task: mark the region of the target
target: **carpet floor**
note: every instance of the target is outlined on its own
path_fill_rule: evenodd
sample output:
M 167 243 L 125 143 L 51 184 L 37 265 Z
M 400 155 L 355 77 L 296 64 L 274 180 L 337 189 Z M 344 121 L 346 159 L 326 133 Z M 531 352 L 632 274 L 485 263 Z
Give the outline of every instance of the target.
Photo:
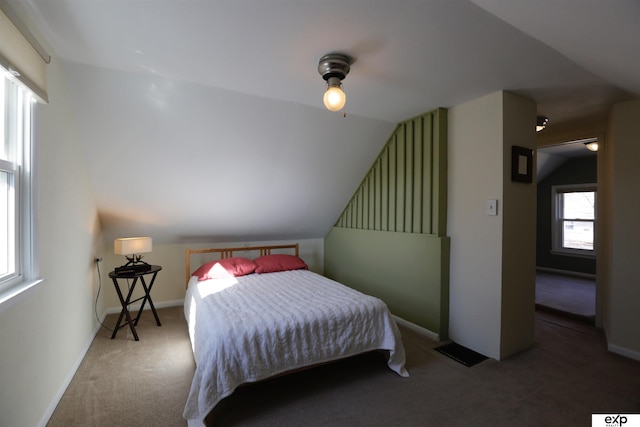
M 536 275 L 536 285 L 535 302 L 540 306 L 563 312 L 577 316 L 581 316 L 590 319 L 595 319 L 596 305 L 596 290 L 595 279 L 572 276 L 548 272 L 538 271 Z
M 580 426 L 591 425 L 592 412 L 640 412 L 640 362 L 625 358 L 607 351 L 602 332 L 592 326 L 548 313 L 537 312 L 535 346 L 500 362 L 490 359 L 469 368 L 433 350 L 441 344 L 401 326 L 410 378 L 402 378 L 389 370 L 380 354 L 370 353 L 306 371 L 242 387 L 218 405 L 212 416 L 215 426 L 531 426 L 549 425 Z M 112 341 L 108 330 L 100 331 L 49 422 L 48 427 L 93 426 L 185 426 L 186 422 L 180 418 L 195 367 L 181 306 L 158 310 L 163 326 L 157 328 L 149 311 L 143 314 L 138 330 L 140 341 L 135 343 L 127 329 L 122 329 Z M 110 315 L 104 324 L 113 325 L 116 317 Z

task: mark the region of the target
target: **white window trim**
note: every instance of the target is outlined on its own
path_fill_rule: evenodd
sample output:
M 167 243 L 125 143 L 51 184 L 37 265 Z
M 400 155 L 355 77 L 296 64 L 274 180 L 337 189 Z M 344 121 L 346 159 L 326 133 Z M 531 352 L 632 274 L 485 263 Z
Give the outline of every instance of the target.
M 31 168 L 33 159 L 32 133 L 33 123 L 32 119 L 33 109 L 32 103 L 23 104 L 24 109 L 23 114 L 28 115 L 29 125 L 21 124 L 22 151 L 19 155 L 21 163 L 15 177 L 20 180 L 19 193 L 16 198 L 16 208 L 20 213 L 16 217 L 16 227 L 17 237 L 16 254 L 18 259 L 17 274 L 0 284 L 0 312 L 4 311 L 35 291 L 43 283 L 43 279 L 39 278 L 38 263 L 36 255 L 36 238 L 34 216 L 34 205 L 33 172 Z M 25 91 L 25 102 L 29 102 L 30 94 Z M 4 85 L 4 77 L 1 73 L 2 83 Z
M 585 184 L 555 185 L 551 187 L 551 200 L 552 212 L 551 211 L 552 222 L 551 226 L 552 232 L 552 248 L 550 252 L 555 255 L 569 256 L 576 257 L 594 259 L 596 258 L 596 241 L 595 241 L 597 222 L 597 209 L 594 213 L 594 250 L 566 248 L 562 247 L 562 222 L 559 218 L 559 212 L 561 208 L 558 204 L 558 194 L 563 193 L 577 191 L 593 191 L 595 194 L 595 202 L 597 207 L 597 183 L 587 183 Z

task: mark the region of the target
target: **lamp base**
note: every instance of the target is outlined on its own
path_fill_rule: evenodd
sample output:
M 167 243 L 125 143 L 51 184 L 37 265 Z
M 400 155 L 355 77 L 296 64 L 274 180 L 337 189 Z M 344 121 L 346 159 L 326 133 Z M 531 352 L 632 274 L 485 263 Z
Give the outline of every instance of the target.
M 152 266 L 146 263 L 139 263 L 137 264 L 132 264 L 128 265 L 126 264 L 120 267 L 115 267 L 115 274 L 119 274 L 138 273 L 150 270 Z

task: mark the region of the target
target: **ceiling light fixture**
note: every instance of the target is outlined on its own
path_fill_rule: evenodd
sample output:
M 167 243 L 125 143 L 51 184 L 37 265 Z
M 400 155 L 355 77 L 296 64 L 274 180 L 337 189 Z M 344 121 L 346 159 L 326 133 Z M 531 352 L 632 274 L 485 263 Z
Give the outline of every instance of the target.
M 536 131 L 538 132 L 544 129 L 548 123 L 549 121 L 549 119 L 547 117 L 543 116 L 537 116 Z
M 325 55 L 319 60 L 318 71 L 327 83 L 327 89 L 324 95 L 323 100 L 325 107 L 331 111 L 338 111 L 345 107 L 346 99 L 346 95 L 342 89 L 341 81 L 346 77 L 350 70 L 351 58 L 346 55 L 338 53 L 330 53 Z
M 586 142 L 584 144 L 587 149 L 594 152 L 597 152 L 599 147 L 598 144 L 597 139 L 596 141 Z

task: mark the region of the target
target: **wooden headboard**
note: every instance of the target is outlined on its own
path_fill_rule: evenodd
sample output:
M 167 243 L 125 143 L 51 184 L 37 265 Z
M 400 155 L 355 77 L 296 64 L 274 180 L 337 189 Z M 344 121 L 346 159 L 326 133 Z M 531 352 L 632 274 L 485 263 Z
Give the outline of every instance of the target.
M 233 257 L 235 252 L 242 252 L 255 251 L 259 253 L 259 256 L 270 255 L 272 250 L 293 249 L 296 256 L 299 256 L 299 244 L 263 246 L 247 246 L 231 248 L 221 248 L 199 249 L 186 249 L 186 284 L 188 284 L 192 272 L 191 269 L 191 256 L 197 254 L 219 254 L 218 258 L 213 259 L 221 259 Z

